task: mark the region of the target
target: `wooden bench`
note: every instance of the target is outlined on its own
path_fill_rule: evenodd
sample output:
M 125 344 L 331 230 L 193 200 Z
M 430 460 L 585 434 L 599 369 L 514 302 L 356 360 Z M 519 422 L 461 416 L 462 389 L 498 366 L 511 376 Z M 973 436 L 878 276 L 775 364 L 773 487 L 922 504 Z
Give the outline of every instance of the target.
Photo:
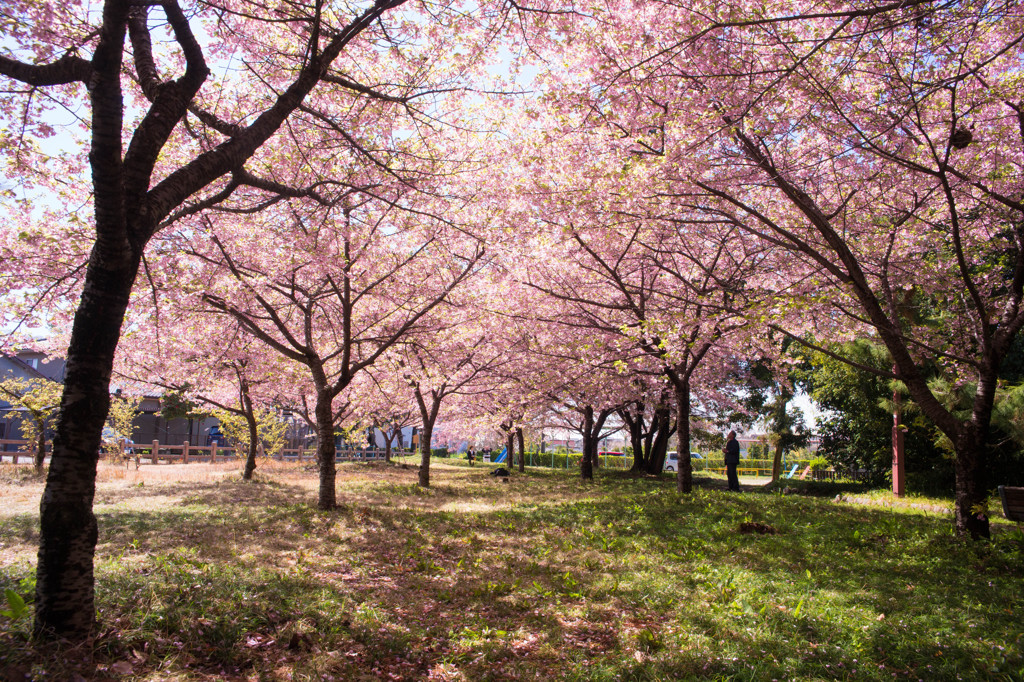
M 1020 523 L 1024 522 L 1024 487 L 999 486 L 998 491 L 1002 502 L 1004 515 L 1008 519 Z

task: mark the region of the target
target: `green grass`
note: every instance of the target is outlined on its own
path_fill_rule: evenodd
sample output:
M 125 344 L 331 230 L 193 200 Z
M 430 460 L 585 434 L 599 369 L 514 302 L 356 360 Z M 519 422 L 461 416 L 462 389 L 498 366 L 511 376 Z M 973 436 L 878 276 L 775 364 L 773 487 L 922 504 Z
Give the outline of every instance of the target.
M 1024 537 L 1016 527 L 998 522 L 992 542 L 968 543 L 952 537 L 950 517 L 917 506 L 887 504 L 884 496 L 805 482 L 786 493 L 757 489 L 727 494 L 718 480 L 700 479 L 693 495 L 679 496 L 671 479 L 633 478 L 620 472 L 600 472 L 592 485 L 558 470 L 531 470 L 504 485 L 487 476 L 487 467 L 436 466 L 431 491 L 417 490 L 414 469 L 350 464 L 346 472 L 366 471 L 339 484 L 339 510 L 321 513 L 312 508 L 313 493 L 297 473 L 259 482 L 152 486 L 107 497 L 98 509 L 101 533 L 97 564 L 97 597 L 100 625 L 92 663 L 30 646 L 28 618 L 0 620 L 0 667 L 17 667 L 41 679 L 61 679 L 83 664 L 96 678 L 165 679 L 451 679 L 498 680 L 528 677 L 585 680 L 737 679 L 756 680 L 1022 679 L 1024 674 Z M 31 596 L 32 558 L 29 553 L 0 572 L 0 587 Z M 0 519 L 0 537 L 30 539 L 34 519 L 19 515 Z M 140 510 L 126 500 L 149 494 L 162 494 L 167 504 Z M 774 534 L 740 532 L 752 522 Z M 833 501 L 836 494 L 860 499 L 856 504 Z

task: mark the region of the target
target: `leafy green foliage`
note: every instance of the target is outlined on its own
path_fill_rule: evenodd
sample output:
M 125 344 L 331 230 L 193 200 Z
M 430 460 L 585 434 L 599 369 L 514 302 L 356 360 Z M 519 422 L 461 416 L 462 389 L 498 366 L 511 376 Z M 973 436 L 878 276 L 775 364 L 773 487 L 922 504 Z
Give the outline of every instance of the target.
M 133 422 L 141 413 L 142 396 L 112 395 L 107 419 L 107 423 L 119 437 L 132 439 L 134 429 Z
M 63 386 L 56 382 L 43 378 L 26 379 L 13 377 L 0 381 L 0 399 L 12 406 L 11 414 L 19 411 L 28 416 L 20 422 L 24 437 L 34 448 L 42 435 L 45 431 L 49 420 L 56 415 L 59 409 Z
M 18 593 L 13 590 L 8 588 L 4 592 L 7 604 L 7 608 L 0 612 L 0 616 L 13 620 L 17 620 L 28 615 L 29 609 L 24 600 Z
M 274 456 L 282 450 L 285 444 L 285 433 L 287 424 L 281 417 L 277 411 L 269 408 L 259 407 L 254 409 L 254 414 L 257 424 L 257 437 L 263 445 L 265 454 L 269 456 Z M 250 443 L 250 435 L 248 422 L 243 415 L 218 409 L 214 414 L 218 420 L 222 431 L 228 438 L 240 451 L 244 452 L 248 450 Z
M 883 483 L 890 474 L 892 461 L 893 387 L 887 379 L 821 353 L 809 353 L 810 366 L 801 376 L 812 398 L 824 411 L 816 426 L 822 442 L 818 452 L 838 470 L 865 469 L 873 483 Z M 950 456 L 935 445 L 936 430 L 913 406 L 904 395 L 902 417 L 908 481 L 911 489 L 932 491 L 952 489 L 953 471 Z M 863 339 L 833 346 L 832 350 L 858 364 L 884 371 L 891 370 L 892 363 L 885 348 Z
M 160 414 L 165 420 L 169 421 L 181 418 L 196 418 L 204 416 L 206 413 L 198 409 L 196 404 L 184 396 L 183 391 L 166 391 L 161 398 L 161 405 Z M 189 390 L 187 383 L 184 390 Z

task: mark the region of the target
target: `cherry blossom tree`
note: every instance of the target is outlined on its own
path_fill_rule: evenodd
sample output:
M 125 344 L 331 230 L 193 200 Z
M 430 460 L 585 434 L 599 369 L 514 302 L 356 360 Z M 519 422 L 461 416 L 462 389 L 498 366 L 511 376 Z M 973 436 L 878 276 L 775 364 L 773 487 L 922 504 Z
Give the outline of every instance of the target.
M 439 332 L 429 316 L 473 270 L 483 253 L 477 241 L 450 240 L 421 214 L 397 211 L 386 205 L 379 209 L 372 200 L 352 201 L 341 210 L 320 212 L 290 204 L 241 220 L 206 221 L 210 240 L 188 247 L 205 266 L 197 275 L 203 283 L 203 299 L 210 310 L 227 316 L 247 334 L 286 359 L 303 367 L 314 398 L 312 408 L 317 434 L 317 456 L 320 474 L 319 509 L 336 507 L 335 426 L 337 422 L 336 399 L 350 385 L 354 377 L 377 362 L 389 349 L 413 336 Z M 263 242 L 270 235 L 275 243 L 289 244 L 287 251 L 267 249 Z M 254 221 L 261 221 L 262 229 L 255 233 L 250 230 Z
M 52 105 L 73 113 L 86 104 L 94 238 L 89 240 L 87 261 L 73 264 L 81 279 L 65 288 L 81 292 L 70 333 L 64 396 L 42 508 L 35 630 L 37 636 L 85 637 L 94 624 L 92 559 L 98 530 L 91 510 L 100 432 L 109 402 L 109 379 L 126 307 L 148 244 L 176 218 L 228 202 L 237 191 L 273 202 L 277 196 L 310 196 L 316 187 L 290 185 L 273 174 L 280 159 L 268 144 L 289 119 L 331 127 L 338 142 L 373 159 L 377 144 L 352 124 L 361 114 L 373 119 L 388 106 L 409 109 L 415 96 L 439 85 L 428 67 L 448 50 L 438 26 L 471 14 L 447 13 L 447 7 L 427 8 L 424 15 L 384 23 L 406 0 L 380 0 L 350 9 L 323 3 L 197 2 L 185 7 L 176 0 L 140 4 L 127 0 L 74 0 L 67 2 L 13 0 L 4 7 L 6 40 L 0 58 L 0 75 L 6 80 L 1 114 L 8 129 L 22 131 L 2 142 L 9 172 L 63 193 L 65 180 L 82 176 L 86 170 L 62 157 L 72 171 L 54 177 L 39 161 L 33 141 L 53 133 L 46 111 Z M 448 41 L 473 41 L 481 24 L 469 22 L 459 31 L 447 32 Z M 448 59 L 451 74 L 463 70 L 480 51 L 467 50 L 463 59 Z M 438 114 L 424 106 L 423 119 Z M 425 46 L 425 54 L 414 53 L 413 45 Z M 86 194 L 80 184 L 71 193 Z
M 596 12 L 592 16 L 535 14 L 550 30 L 547 43 L 534 48 L 558 54 L 559 71 L 549 78 L 560 100 L 591 126 L 618 132 L 618 147 L 633 150 L 649 174 L 636 199 L 703 232 L 740 230 L 785 253 L 755 285 L 775 293 L 774 304 L 762 307 L 755 321 L 802 339 L 811 330 L 819 337 L 875 334 L 894 358 L 893 373 L 956 450 L 956 527 L 961 534 L 987 535 L 985 453 L 999 367 L 1024 321 L 1024 257 L 1020 192 L 1023 106 L 1017 89 L 1024 18 L 1013 3 L 948 4 L 926 0 L 907 3 L 824 3 L 811 10 L 750 3 L 662 3 Z M 963 415 L 929 385 L 936 367 L 972 393 Z M 571 83 L 587 83 L 585 93 Z
M 795 305 L 819 309 L 819 319 L 843 319 L 847 331 L 872 330 L 893 356 L 894 372 L 921 409 L 953 445 L 956 452 L 956 527 L 961 534 L 987 536 L 985 461 L 999 369 L 1024 321 L 1024 207 L 1019 200 L 1024 107 L 1014 90 L 1020 69 L 1024 17 L 1009 4 L 947 5 L 916 3 L 833 8 L 815 15 L 743 17 L 710 14 L 718 20 L 698 30 L 690 7 L 678 6 L 650 46 L 651 60 L 637 59 L 624 90 L 660 103 L 667 157 L 663 193 L 682 209 L 700 211 L 792 254 L 795 267 L 780 284 Z M 930 384 L 935 366 L 957 383 L 969 385 L 972 396 L 962 416 Z M 778 317 L 765 322 L 798 337 L 806 327 Z M 671 53 L 657 51 L 671 44 L 681 48 Z
M 174 270 L 155 271 L 151 269 L 149 279 L 154 289 L 135 295 L 136 304 L 129 309 L 130 330 L 119 345 L 114 372 L 140 386 L 149 386 L 165 395 L 174 394 L 187 401 L 204 405 L 240 420 L 245 426 L 243 480 L 251 480 L 256 469 L 261 415 L 276 412 L 295 383 L 295 369 L 243 333 L 236 324 L 225 325 L 222 318 L 204 309 L 200 297 L 182 298 L 171 283 L 177 278 Z M 176 307 L 158 299 L 167 294 L 177 297 Z

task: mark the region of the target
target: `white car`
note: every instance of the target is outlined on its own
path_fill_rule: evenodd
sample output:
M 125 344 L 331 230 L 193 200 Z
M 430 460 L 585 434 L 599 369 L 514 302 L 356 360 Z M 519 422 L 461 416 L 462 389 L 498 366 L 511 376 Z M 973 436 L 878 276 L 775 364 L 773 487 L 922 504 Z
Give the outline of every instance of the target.
M 678 468 L 678 460 L 677 451 L 670 451 L 667 452 L 663 468 L 663 471 L 676 472 Z M 695 452 L 691 452 L 691 459 L 703 459 L 703 456 L 699 453 Z

